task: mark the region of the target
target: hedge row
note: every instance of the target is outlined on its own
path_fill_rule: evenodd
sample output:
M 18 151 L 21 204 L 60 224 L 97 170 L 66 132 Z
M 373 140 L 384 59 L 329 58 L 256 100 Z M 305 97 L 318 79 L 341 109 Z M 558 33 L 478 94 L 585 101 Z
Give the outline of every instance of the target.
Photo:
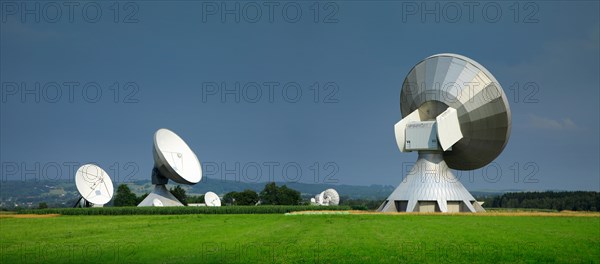
M 350 210 L 350 206 L 233 206 L 211 207 L 204 207 L 187 206 L 183 207 L 119 207 L 73 208 L 62 208 L 32 209 L 20 210 L 16 213 L 23 214 L 50 214 L 73 215 L 171 215 L 194 214 L 281 214 L 298 211 L 333 210 Z

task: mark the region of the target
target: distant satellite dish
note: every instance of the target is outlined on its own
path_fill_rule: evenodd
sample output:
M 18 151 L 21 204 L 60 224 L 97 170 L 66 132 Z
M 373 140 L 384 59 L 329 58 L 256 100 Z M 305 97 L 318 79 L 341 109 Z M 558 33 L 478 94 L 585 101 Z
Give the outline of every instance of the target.
M 324 195 L 324 193 L 323 192 L 319 193 L 316 197 L 315 195 L 315 199 L 318 205 L 323 205 Z
M 208 191 L 210 192 L 205 193 L 204 198 L 206 206 L 217 207 L 221 206 L 221 201 L 219 197 L 216 193 L 212 192 Z
M 339 195 L 335 189 L 328 189 L 323 192 L 323 205 L 339 205 L 340 198 Z
M 199 182 L 202 177 L 202 172 L 200 163 L 197 157 L 185 142 L 185 141 L 172 131 L 162 128 L 155 132 L 154 139 L 153 155 L 155 163 L 152 172 L 152 182 L 155 186 L 154 190 L 137 206 L 154 206 L 154 199 L 160 200 L 164 206 L 183 206 L 183 204 L 169 192 L 165 186 L 168 183 L 169 179 L 181 184 L 193 185 Z
M 336 190 L 332 189 L 328 189 L 320 193 L 313 198 L 311 198 L 311 204 L 316 205 L 328 206 L 331 205 L 339 205 L 339 195 Z
M 81 196 L 76 205 L 77 206 L 83 203 L 83 206 L 87 207 L 92 205 L 95 206 L 101 206 L 109 202 L 113 196 L 114 188 L 111 180 L 108 174 L 101 168 L 93 164 L 85 164 L 78 169 L 75 175 L 75 182 L 77 189 Z
M 404 80 L 400 97 L 401 112 L 403 117 L 394 127 L 396 139 L 400 151 L 404 152 L 419 151 L 418 160 L 409 174 L 380 207 L 378 211 L 433 212 L 472 212 L 485 211 L 482 207 L 455 177 L 450 169 L 465 170 L 472 170 L 480 168 L 492 162 L 503 150 L 509 139 L 511 127 L 511 113 L 506 95 L 498 82 L 490 72 L 477 62 L 464 56 L 453 54 L 439 54 L 427 58 L 413 67 Z

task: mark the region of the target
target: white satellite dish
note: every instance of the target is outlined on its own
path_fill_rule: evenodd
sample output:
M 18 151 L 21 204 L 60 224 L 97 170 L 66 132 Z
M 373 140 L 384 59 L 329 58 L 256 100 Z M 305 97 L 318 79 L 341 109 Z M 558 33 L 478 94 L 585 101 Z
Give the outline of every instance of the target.
M 206 206 L 217 207 L 221 206 L 221 201 L 219 197 L 216 193 L 210 191 L 206 193 L 205 192 L 204 199 Z
M 330 188 L 320 193 L 313 198 L 311 198 L 311 204 L 316 205 L 328 206 L 331 205 L 339 205 L 339 195 L 336 190 Z
M 202 171 L 200 163 L 196 155 L 185 142 L 185 141 L 172 131 L 162 128 L 155 132 L 154 139 L 153 155 L 155 163 L 152 172 L 152 182 L 156 188 L 137 206 L 154 206 L 154 199 L 160 200 L 164 206 L 184 206 L 181 202 L 168 191 L 165 185 L 168 183 L 169 179 L 181 184 L 193 185 L 199 182 L 202 177 Z
M 198 183 L 202 177 L 202 173 L 200 163 L 198 159 L 194 153 L 184 141 L 178 135 L 171 131 L 163 128 L 158 130 L 155 134 L 154 139 L 154 147 L 153 152 L 155 163 L 154 169 L 156 169 L 160 176 L 174 181 L 181 184 L 186 184 L 190 185 Z
M 322 193 L 323 195 L 323 205 L 335 205 L 333 206 L 339 205 L 340 198 L 338 193 L 335 189 L 331 189 L 331 188 L 326 190 Z
M 469 192 L 456 178 L 450 169 L 463 170 L 472 170 L 480 168 L 492 162 L 503 150 L 509 139 L 511 127 L 511 113 L 506 95 L 498 82 L 490 72 L 472 59 L 456 54 L 439 54 L 427 58 L 413 67 L 404 80 L 400 96 L 400 108 L 403 118 L 394 126 L 396 141 L 401 152 L 418 151 L 418 159 L 412 170 L 381 206 L 377 211 L 390 212 L 475 212 L 485 211 Z
M 114 188 L 111 180 L 108 174 L 101 168 L 93 164 L 85 164 L 78 169 L 75 175 L 75 183 L 78 191 L 81 195 L 75 206 L 81 205 L 85 207 L 92 206 L 102 206 L 111 200 L 114 192 Z
M 323 205 L 324 195 L 322 191 L 320 194 L 319 192 L 319 194 L 315 196 L 316 203 L 319 205 Z

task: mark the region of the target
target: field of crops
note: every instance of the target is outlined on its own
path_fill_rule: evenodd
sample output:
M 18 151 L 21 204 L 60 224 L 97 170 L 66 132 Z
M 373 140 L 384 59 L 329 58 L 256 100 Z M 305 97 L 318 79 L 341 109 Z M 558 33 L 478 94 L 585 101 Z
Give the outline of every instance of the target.
M 260 206 L 230 206 L 214 207 L 200 206 L 196 207 L 192 206 L 170 207 L 107 207 L 85 208 L 59 208 L 37 209 L 29 209 L 17 211 L 20 214 L 50 214 L 73 215 L 172 215 L 195 214 L 280 214 L 297 211 L 330 210 L 349 210 L 350 206 L 320 206 L 266 205 Z
M 1 263 L 264 263 L 435 263 L 439 262 L 470 263 L 503 263 L 526 262 L 592 263 L 600 261 L 600 217 L 555 216 L 453 215 L 417 215 L 407 214 L 385 215 L 357 214 L 325 214 L 257 214 L 133 215 L 84 215 L 37 218 L 0 218 Z

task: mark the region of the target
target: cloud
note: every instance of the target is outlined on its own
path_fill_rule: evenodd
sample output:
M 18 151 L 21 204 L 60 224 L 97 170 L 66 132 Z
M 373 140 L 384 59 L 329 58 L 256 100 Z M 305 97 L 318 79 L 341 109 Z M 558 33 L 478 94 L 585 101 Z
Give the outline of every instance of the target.
M 543 117 L 538 116 L 534 114 L 529 114 L 529 121 L 530 125 L 534 128 L 548 130 L 575 130 L 579 128 L 573 121 L 572 119 L 568 118 L 564 118 L 561 120 L 557 120 L 549 118 Z

